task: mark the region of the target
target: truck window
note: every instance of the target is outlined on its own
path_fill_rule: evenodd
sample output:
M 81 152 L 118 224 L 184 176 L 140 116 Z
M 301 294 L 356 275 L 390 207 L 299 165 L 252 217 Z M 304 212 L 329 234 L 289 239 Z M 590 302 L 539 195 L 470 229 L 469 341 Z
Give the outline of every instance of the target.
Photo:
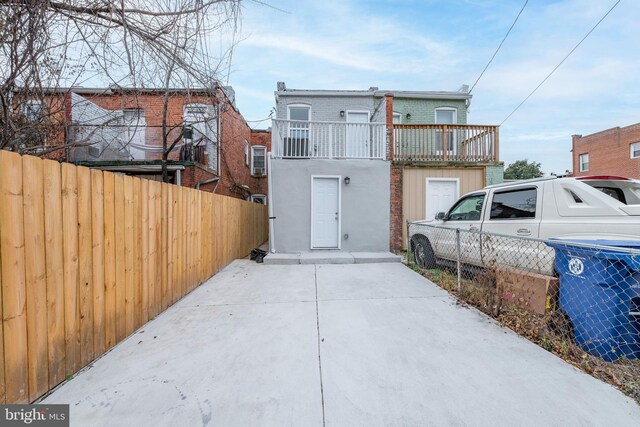
M 493 197 L 490 215 L 490 219 L 514 219 L 535 218 L 536 205 L 537 199 L 537 188 L 527 188 L 508 191 L 496 192 Z
M 450 211 L 447 218 L 448 221 L 473 221 L 481 219 L 481 214 L 485 196 L 485 194 L 476 194 L 464 198 L 457 202 L 457 203 Z

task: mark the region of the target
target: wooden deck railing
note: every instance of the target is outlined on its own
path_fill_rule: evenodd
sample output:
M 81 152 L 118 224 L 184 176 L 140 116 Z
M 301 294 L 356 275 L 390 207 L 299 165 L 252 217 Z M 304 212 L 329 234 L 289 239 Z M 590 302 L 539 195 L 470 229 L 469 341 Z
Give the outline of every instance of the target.
M 499 126 L 424 124 L 411 125 L 405 124 L 395 124 L 394 129 L 394 160 L 399 161 L 434 162 L 442 161 L 453 162 L 493 162 L 499 160 Z

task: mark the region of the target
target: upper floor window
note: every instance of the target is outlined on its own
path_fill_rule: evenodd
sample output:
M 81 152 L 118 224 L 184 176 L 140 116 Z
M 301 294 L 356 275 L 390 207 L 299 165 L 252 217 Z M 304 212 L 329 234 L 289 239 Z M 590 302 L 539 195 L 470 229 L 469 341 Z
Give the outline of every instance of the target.
M 249 154 L 249 144 L 247 140 L 244 140 L 244 153 L 245 165 L 248 166 L 249 166 L 250 161 Z
M 302 121 L 300 122 L 293 122 L 289 123 L 289 138 L 296 140 L 307 140 L 309 136 L 309 124 L 311 107 L 307 105 L 294 105 L 288 105 L 288 119 L 294 121 Z
M 632 159 L 636 158 L 640 158 L 640 142 L 637 142 L 630 145 L 630 156 Z
M 392 120 L 393 120 L 393 124 L 401 124 L 401 113 L 394 112 Z
M 250 201 L 255 203 L 266 204 L 266 199 L 267 201 L 266 195 L 260 194 L 254 194 L 250 196 Z
M 22 112 L 26 118 L 30 121 L 37 121 L 41 120 L 44 116 L 44 111 L 43 104 L 41 100 L 35 100 L 27 100 L 22 103 Z
M 455 124 L 457 121 L 457 111 L 455 108 L 445 107 L 436 108 L 435 113 L 435 124 Z
M 266 147 L 257 145 L 251 147 L 251 174 L 260 176 L 266 174 Z
M 586 153 L 585 154 L 581 154 L 579 157 L 579 171 L 581 172 L 585 172 L 589 170 L 589 155 L 590 154 Z

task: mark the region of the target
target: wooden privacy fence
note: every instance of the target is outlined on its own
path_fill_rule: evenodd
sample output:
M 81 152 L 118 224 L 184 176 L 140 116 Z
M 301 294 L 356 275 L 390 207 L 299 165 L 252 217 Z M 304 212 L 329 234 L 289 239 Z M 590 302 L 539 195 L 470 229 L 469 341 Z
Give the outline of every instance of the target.
M 0 403 L 21 403 L 33 401 L 105 352 L 233 260 L 244 256 L 268 238 L 266 206 L 187 188 L 26 156 L 0 150 L 0 342 Z

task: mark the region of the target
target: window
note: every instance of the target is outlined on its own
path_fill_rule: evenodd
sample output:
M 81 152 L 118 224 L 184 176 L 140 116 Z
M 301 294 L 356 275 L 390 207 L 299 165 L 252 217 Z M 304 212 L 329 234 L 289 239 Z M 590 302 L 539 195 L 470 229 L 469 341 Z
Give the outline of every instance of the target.
M 580 172 L 584 172 L 589 170 L 589 154 L 587 153 L 585 154 L 581 154 L 579 157 L 579 168 Z
M 537 188 L 528 188 L 496 193 L 494 194 L 491 208 L 490 219 L 514 219 L 535 218 L 537 195 Z
M 484 193 L 480 194 L 477 194 L 466 197 L 459 201 L 450 211 L 447 216 L 447 221 L 473 221 L 480 220 L 485 197 Z
M 250 159 L 249 156 L 249 144 L 247 140 L 244 140 L 244 151 L 245 165 L 248 166 L 249 166 Z
M 22 105 L 22 112 L 27 119 L 32 122 L 41 120 L 44 116 L 44 111 L 42 101 L 38 100 L 25 100 Z
M 288 119 L 292 121 L 299 121 L 308 122 L 310 119 L 310 106 L 302 105 L 290 105 L 288 108 Z M 308 139 L 309 127 L 309 123 L 290 123 L 289 136 L 294 139 Z
M 637 142 L 630 145 L 630 156 L 632 159 L 636 158 L 640 158 L 640 142 Z
M 265 205 L 267 200 L 265 195 L 261 194 L 254 194 L 250 196 L 250 201 L 256 203 L 262 204 Z
M 394 111 L 392 121 L 393 119 L 393 124 L 401 124 L 401 114 Z
M 435 124 L 457 124 L 457 111 L 455 108 L 443 107 L 441 108 L 436 108 L 435 113 Z M 453 151 L 455 143 L 454 140 L 454 134 L 453 130 L 448 130 L 444 136 L 444 140 L 446 141 L 447 151 Z M 435 143 L 437 152 L 443 152 L 443 131 L 439 130 L 436 130 L 435 135 L 436 140 Z
M 251 146 L 251 174 L 260 176 L 266 174 L 266 146 Z

